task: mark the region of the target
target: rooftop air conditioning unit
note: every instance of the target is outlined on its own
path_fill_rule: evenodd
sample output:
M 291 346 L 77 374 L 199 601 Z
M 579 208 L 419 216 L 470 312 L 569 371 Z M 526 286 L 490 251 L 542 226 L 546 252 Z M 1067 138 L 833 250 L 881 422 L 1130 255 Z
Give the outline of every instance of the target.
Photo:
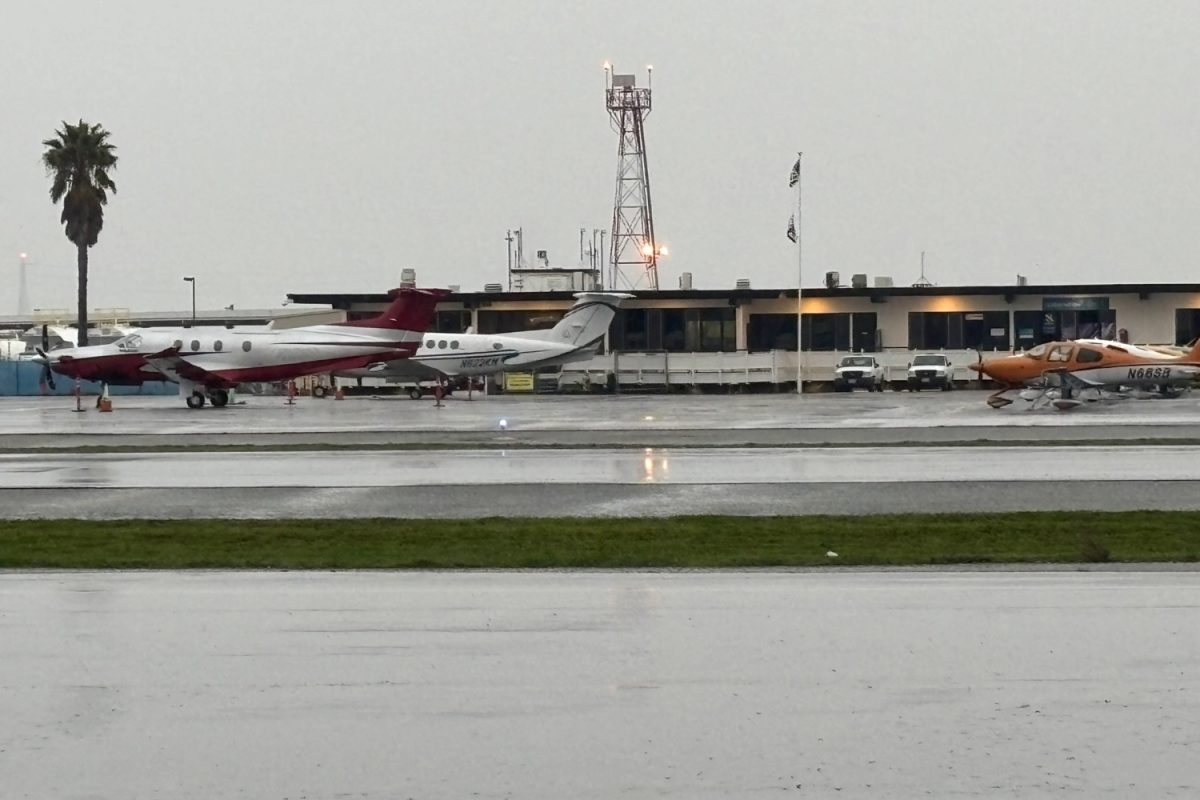
M 403 268 L 401 274 L 400 283 L 401 287 L 416 287 L 416 274 L 415 269 L 409 268 Z
M 749 290 L 751 287 L 751 280 L 744 278 L 740 278 L 736 280 L 735 287 L 738 290 Z
M 536 257 L 543 267 L 549 267 L 548 250 L 536 250 Z
M 894 285 L 893 278 L 889 276 L 876 276 L 874 280 L 874 286 L 877 288 L 892 288 Z
M 829 289 L 836 289 L 840 284 L 840 276 L 839 272 L 833 271 L 825 272 L 825 286 Z
M 485 283 L 483 290 L 486 293 L 500 293 L 504 290 L 502 284 L 496 283 Z
M 679 289 L 684 290 L 692 290 L 692 272 L 682 272 L 679 277 Z
M 1024 286 L 1028 285 L 1028 279 L 1026 276 L 1018 274 L 1017 277 L 1017 286 Z
M 852 277 L 852 288 L 857 289 L 863 289 L 867 287 L 868 283 L 866 274 L 854 274 Z

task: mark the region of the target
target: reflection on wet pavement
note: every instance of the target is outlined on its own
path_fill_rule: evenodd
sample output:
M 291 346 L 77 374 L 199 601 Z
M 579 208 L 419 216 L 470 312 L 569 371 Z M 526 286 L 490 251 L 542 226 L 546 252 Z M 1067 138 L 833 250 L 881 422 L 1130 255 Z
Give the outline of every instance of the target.
M 204 573 L 0 573 L 0 783 L 5 797 L 520 797 L 740 797 L 786 793 L 804 797 L 1084 796 L 1193 797 L 1197 792 L 1195 720 L 1200 712 L 1200 657 L 1192 636 L 1200 595 L 1194 575 L 1163 573 Z

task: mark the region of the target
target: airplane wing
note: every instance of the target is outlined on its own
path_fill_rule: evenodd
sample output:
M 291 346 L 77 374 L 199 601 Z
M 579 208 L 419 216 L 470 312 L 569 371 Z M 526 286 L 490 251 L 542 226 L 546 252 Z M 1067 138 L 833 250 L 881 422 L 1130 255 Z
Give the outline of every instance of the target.
M 234 388 L 236 384 L 217 374 L 201 368 L 181 357 L 178 348 L 173 347 L 145 357 L 145 362 L 171 380 L 177 382 L 185 380 L 215 388 Z

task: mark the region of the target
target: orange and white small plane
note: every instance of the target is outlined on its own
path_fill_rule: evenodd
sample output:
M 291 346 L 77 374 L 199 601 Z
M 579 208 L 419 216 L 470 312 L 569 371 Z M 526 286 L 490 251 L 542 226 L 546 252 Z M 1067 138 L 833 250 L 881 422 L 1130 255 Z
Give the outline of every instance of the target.
M 1060 411 L 1080 406 L 1084 400 L 1097 400 L 1103 392 L 1123 394 L 1133 390 L 1150 391 L 1163 396 L 1174 396 L 1188 388 L 1200 373 L 1200 337 L 1185 350 L 1173 354 L 1167 350 L 1098 339 L 1085 339 L 1041 344 L 1023 353 L 980 362 L 969 366 L 981 375 L 1004 385 L 1001 389 L 988 397 L 987 402 L 992 408 L 1003 408 L 1014 401 L 1002 395 L 1011 390 L 1029 387 L 1036 391 L 1023 398 L 1036 401 L 1047 399 Z

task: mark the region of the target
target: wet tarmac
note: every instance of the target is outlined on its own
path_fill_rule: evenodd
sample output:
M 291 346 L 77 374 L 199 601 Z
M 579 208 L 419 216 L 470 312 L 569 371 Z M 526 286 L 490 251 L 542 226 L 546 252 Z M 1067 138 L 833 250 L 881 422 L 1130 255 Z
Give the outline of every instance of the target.
M 191 411 L 171 397 L 122 397 L 117 412 L 73 414 L 60 398 L 0 398 L 0 449 L 29 448 L 39 452 L 0 454 L 0 518 L 131 518 L 469 517 L 486 515 L 593 516 L 716 514 L 887 513 L 975 510 L 984 496 L 989 510 L 1077 510 L 1200 509 L 1200 460 L 1193 445 L 1162 446 L 1161 442 L 1200 440 L 1200 408 L 1193 397 L 1092 406 L 1070 413 L 987 409 L 981 391 L 917 394 L 658 396 L 485 396 L 447 401 L 440 410 L 430 401 L 358 398 L 346 401 L 252 397 L 233 409 Z M 118 445 L 149 450 L 159 446 L 261 445 L 317 448 L 310 452 L 58 453 L 54 448 Z M 326 443 L 340 448 L 389 444 L 396 451 L 319 450 Z M 1038 442 L 1079 442 L 1063 449 L 1038 446 Z
M 1054 480 L 1067 484 L 1082 481 L 1200 481 L 1200 446 L 1158 446 L 1147 459 L 1122 446 L 978 447 L 819 448 L 791 449 L 692 448 L 686 449 L 458 451 L 204 452 L 110 454 L 0 454 L 0 485 L 10 488 L 72 489 L 77 488 L 355 488 L 417 486 L 473 487 L 486 484 L 632 484 L 855 483 Z
M 0 398 L 0 448 L 107 444 L 298 443 L 331 442 L 342 444 L 393 442 L 422 444 L 457 443 L 502 447 L 505 440 L 546 444 L 689 445 L 910 442 L 991 439 L 1037 440 L 1048 435 L 1064 439 L 1200 438 L 1200 395 L 1170 400 L 1130 400 L 1065 412 L 1026 409 L 1023 404 L 998 411 L 986 407 L 982 390 L 945 393 L 708 395 L 576 396 L 478 396 L 473 400 L 451 398 L 437 409 L 431 400 L 413 401 L 406 398 L 356 398 L 343 401 L 302 399 L 290 407 L 279 397 L 248 397 L 243 405 L 222 409 L 189 410 L 175 397 L 121 397 L 113 413 L 72 413 L 73 404 L 63 398 Z
M 628 449 L 556 450 L 257 452 L 206 452 L 58 455 L 39 453 L 0 456 L 0 518 L 305 518 L 537 516 L 669 516 L 685 514 L 844 514 L 976 511 L 983 496 L 989 510 L 1200 510 L 1200 447 L 1158 446 L 1147 452 L 1128 447 L 978 447 Z
M 5 798 L 440 798 L 1045 797 L 1195 797 L 1200 791 L 1200 652 L 1193 634 L 1200 593 L 1195 575 L 1167 573 L 652 573 L 38 573 L 0 574 L 0 784 Z

